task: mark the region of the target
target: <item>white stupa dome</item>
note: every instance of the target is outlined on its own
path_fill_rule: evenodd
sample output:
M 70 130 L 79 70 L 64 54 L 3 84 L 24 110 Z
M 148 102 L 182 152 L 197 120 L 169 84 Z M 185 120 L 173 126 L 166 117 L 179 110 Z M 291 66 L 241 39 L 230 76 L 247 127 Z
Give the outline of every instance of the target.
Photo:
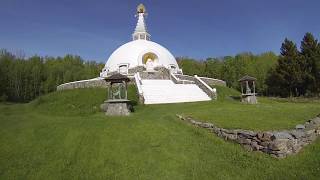
M 113 52 L 107 61 L 106 65 L 105 65 L 108 69 L 110 71 L 117 71 L 119 68 L 119 66 L 127 64 L 129 69 L 138 66 L 143 66 L 147 63 L 145 62 L 144 61 L 144 56 L 149 54 L 151 55 L 155 55 L 155 66 L 163 66 L 169 68 L 172 66 L 178 67 L 177 61 L 176 60 L 174 56 L 164 47 L 154 42 L 146 40 L 144 40 L 138 39 L 140 40 L 135 40 L 127 43 L 121 46 Z
M 138 66 L 143 66 L 147 69 L 153 69 L 154 67 L 161 66 L 170 69 L 174 72 L 178 72 L 180 70 L 178 66 L 177 62 L 174 56 L 164 47 L 150 40 L 150 35 L 147 30 L 144 18 L 146 15 L 146 11 L 144 6 L 139 5 L 137 10 L 137 14 L 138 20 L 135 30 L 132 36 L 133 40 L 121 46 L 112 53 L 110 57 L 109 57 L 101 74 L 102 77 L 106 77 L 109 72 L 119 72 L 123 74 L 128 74 L 128 69 L 134 68 Z

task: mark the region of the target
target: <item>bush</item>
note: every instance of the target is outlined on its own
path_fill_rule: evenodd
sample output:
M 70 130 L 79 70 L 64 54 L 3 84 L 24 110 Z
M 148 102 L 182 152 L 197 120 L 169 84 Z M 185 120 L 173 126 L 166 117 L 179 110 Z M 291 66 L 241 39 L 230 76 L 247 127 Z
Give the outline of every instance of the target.
M 9 97 L 5 94 L 4 94 L 0 96 L 0 102 L 6 102 L 8 98 Z

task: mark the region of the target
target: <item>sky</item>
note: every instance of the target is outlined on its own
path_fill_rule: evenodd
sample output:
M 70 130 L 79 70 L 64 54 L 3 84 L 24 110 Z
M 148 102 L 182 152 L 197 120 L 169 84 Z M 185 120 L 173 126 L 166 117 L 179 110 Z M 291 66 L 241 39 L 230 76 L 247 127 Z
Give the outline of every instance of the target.
M 131 39 L 137 21 L 135 17 L 136 8 L 139 3 L 145 4 L 148 14 L 146 22 L 152 41 L 159 43 L 171 51 L 174 56 L 186 56 L 198 59 L 204 59 L 210 57 L 219 57 L 233 55 L 243 52 L 251 52 L 255 54 L 272 51 L 278 54 L 281 44 L 286 37 L 296 42 L 298 46 L 305 33 L 310 32 L 318 39 L 320 39 L 320 0 L 314 0 L 179 0 L 0 0 L 0 48 L 4 48 L 14 53 L 21 53 L 27 56 L 37 55 L 44 56 L 63 56 L 67 54 L 73 54 L 78 55 L 87 60 L 93 60 L 101 62 L 105 62 L 114 50 Z

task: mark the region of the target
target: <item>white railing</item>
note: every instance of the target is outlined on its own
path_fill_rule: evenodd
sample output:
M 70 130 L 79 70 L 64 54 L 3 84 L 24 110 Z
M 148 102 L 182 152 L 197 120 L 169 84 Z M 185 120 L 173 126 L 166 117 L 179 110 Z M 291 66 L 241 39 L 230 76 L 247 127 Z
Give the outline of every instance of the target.
M 171 71 L 170 73 L 170 78 L 173 77 L 174 79 L 174 81 L 178 82 L 179 80 Z
M 216 91 L 214 87 L 214 89 L 212 88 L 206 83 L 202 80 L 196 75 L 194 77 L 200 82 L 207 88 L 212 92 L 215 92 Z
M 203 85 L 204 85 L 204 87 L 208 89 L 211 93 L 210 92 L 211 95 L 208 94 L 211 98 L 216 99 L 217 98 L 217 94 L 215 93 L 217 93 L 216 88 L 212 88 L 206 83 L 202 80 L 196 75 L 194 76 L 196 79 L 197 80 Z M 200 85 L 199 87 L 201 88 Z
M 194 83 L 194 81 L 186 80 L 182 80 L 178 78 L 172 73 L 170 73 L 170 77 L 173 77 L 176 82 L 182 82 L 182 84 L 190 84 Z
M 203 77 L 201 77 L 197 76 L 202 79 L 206 79 L 215 81 L 220 82 L 225 84 L 226 82 L 222 80 L 213 78 Z
M 138 92 L 141 96 L 143 93 L 142 89 L 141 84 L 142 86 L 141 78 L 139 72 L 137 72 L 134 76 L 136 85 L 138 90 Z

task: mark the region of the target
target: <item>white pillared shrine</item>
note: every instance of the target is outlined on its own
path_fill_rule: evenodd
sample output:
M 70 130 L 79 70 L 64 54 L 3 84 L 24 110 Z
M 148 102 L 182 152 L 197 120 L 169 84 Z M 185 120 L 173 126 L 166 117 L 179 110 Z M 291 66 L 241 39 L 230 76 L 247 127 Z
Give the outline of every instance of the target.
M 121 46 L 113 52 L 107 61 L 100 75 L 102 77 L 107 77 L 111 73 L 118 72 L 122 74 L 131 74 L 128 69 L 133 69 L 137 67 L 141 67 L 140 69 L 144 68 L 148 71 L 153 71 L 157 67 L 164 67 L 168 69 L 174 73 L 181 73 L 181 69 L 180 69 L 174 56 L 170 52 L 169 50 L 157 43 L 151 41 L 151 35 L 148 33 L 147 28 L 145 21 L 147 14 L 146 9 L 142 3 L 137 8 L 137 12 L 136 16 L 138 20 L 137 21 L 136 27 L 132 36 L 132 41 L 129 42 Z

